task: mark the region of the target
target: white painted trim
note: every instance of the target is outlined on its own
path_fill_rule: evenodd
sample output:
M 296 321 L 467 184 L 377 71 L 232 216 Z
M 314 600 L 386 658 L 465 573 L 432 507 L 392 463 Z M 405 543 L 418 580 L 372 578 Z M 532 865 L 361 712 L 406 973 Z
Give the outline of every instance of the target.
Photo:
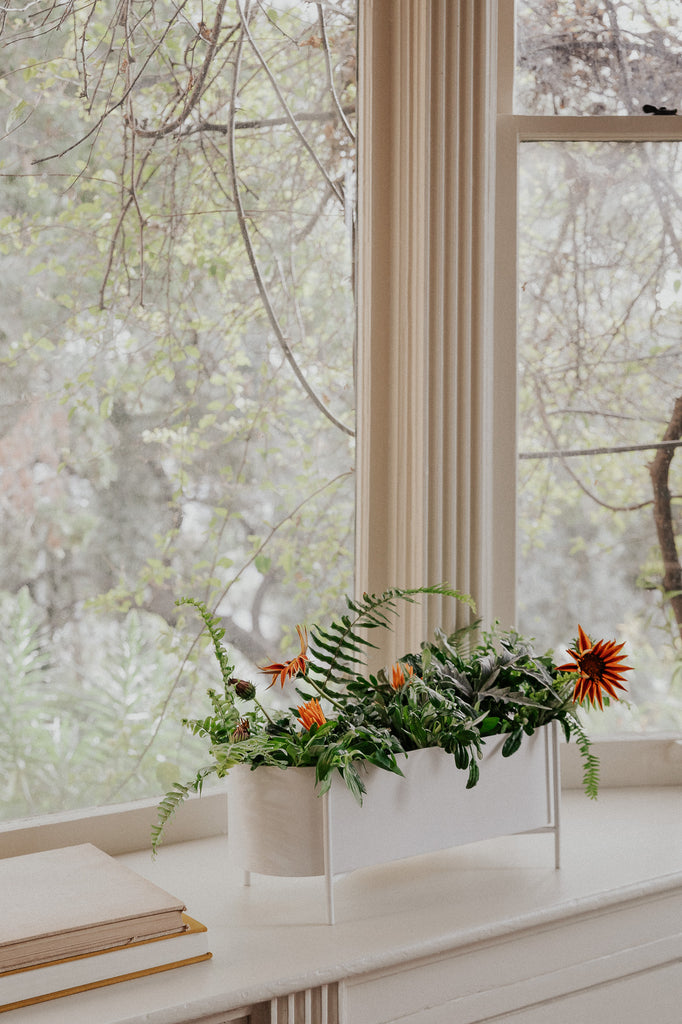
M 478 1024 L 495 1021 L 502 1024 L 528 1008 L 547 1007 L 547 1021 L 562 1010 L 563 999 L 613 983 L 619 983 L 641 972 L 677 964 L 676 985 L 671 979 L 671 990 L 679 990 L 682 941 L 676 918 L 682 903 L 678 879 L 664 881 L 662 886 L 636 887 L 618 894 L 618 899 L 602 894 L 580 906 L 565 907 L 561 916 L 538 915 L 536 922 L 515 922 L 505 934 L 487 934 L 461 948 L 402 963 L 395 968 L 346 978 L 341 984 L 345 1024 L 434 1024 L 446 1020 Z
M 654 736 L 639 735 L 601 739 L 593 743 L 593 749 L 600 761 L 600 787 L 604 788 L 682 786 L 682 738 L 674 733 Z M 582 764 L 579 751 L 575 743 L 561 744 L 561 777 L 563 790 L 582 788 Z
M 150 849 L 150 828 L 156 817 L 156 801 L 148 800 L 135 803 L 50 815 L 0 824 L 0 858 L 85 842 L 91 842 L 113 855 Z M 600 760 L 600 788 L 682 786 L 682 739 L 672 734 L 652 737 L 625 737 L 599 740 L 592 745 Z M 192 796 L 181 806 L 168 827 L 166 842 L 170 844 L 227 834 L 227 799 L 225 785 L 205 791 L 201 797 Z M 579 752 L 574 742 L 568 744 L 561 742 L 560 763 L 561 786 L 564 791 L 582 788 L 582 768 Z
M 106 807 L 97 807 L 0 823 L 0 858 L 88 842 L 92 843 L 111 855 L 117 855 L 151 848 L 151 828 L 156 819 L 156 800 L 152 799 Z M 180 806 L 167 828 L 167 841 L 175 843 L 227 834 L 227 804 L 224 786 L 217 786 L 213 789 L 206 789 L 203 795 L 191 797 Z

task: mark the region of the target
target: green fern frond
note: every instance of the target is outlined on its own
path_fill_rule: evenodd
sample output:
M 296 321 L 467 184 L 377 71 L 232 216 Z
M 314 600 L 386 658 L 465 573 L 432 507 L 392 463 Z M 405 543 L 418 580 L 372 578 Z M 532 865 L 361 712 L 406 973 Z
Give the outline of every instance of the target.
M 392 588 L 379 595 L 364 594 L 361 600 L 345 599 L 352 616 L 346 614 L 323 630 L 316 627 L 312 629 L 309 650 L 310 660 L 307 673 L 322 690 L 334 679 L 338 680 L 352 675 L 354 667 L 363 663 L 362 654 L 363 648 L 376 646 L 360 635 L 359 631 L 374 628 L 390 629 L 394 618 L 398 613 L 398 602 L 414 603 L 417 597 L 424 595 L 449 596 L 474 608 L 473 598 L 444 584 L 415 588 Z
M 193 598 L 182 597 L 175 602 L 176 606 L 189 605 L 195 608 L 199 613 L 212 642 L 216 658 L 219 664 L 223 680 L 226 684 L 234 672 L 234 667 L 222 642 L 225 632 L 217 618 L 209 611 L 204 602 Z
M 178 808 L 192 793 L 201 793 L 205 778 L 216 771 L 216 765 L 210 765 L 199 770 L 195 778 L 190 782 L 186 784 L 175 782 L 170 790 L 161 801 L 157 808 L 157 820 L 151 830 L 151 844 L 153 857 L 157 853 L 167 824 Z
M 571 731 L 575 737 L 576 743 L 581 755 L 583 767 L 583 787 L 586 794 L 590 799 L 597 799 L 599 786 L 600 764 L 598 757 L 591 751 L 591 741 L 580 725 L 574 720 L 571 724 Z

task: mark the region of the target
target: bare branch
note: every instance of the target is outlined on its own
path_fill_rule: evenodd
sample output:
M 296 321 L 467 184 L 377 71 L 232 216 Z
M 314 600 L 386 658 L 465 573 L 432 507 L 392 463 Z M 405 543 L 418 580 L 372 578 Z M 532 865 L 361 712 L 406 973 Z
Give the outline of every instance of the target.
M 327 419 L 348 436 L 354 436 L 354 431 L 334 416 L 314 391 L 300 368 L 280 325 L 262 275 L 252 242 L 241 197 L 237 172 L 235 148 L 235 134 L 233 129 L 228 135 L 229 163 L 237 219 L 251 269 L 266 313 L 272 329 L 286 359 L 299 382 L 308 396 Z M 233 120 L 235 110 L 244 38 L 249 36 L 246 30 L 241 34 L 237 47 L 230 108 Z
M 321 2 L 317 2 L 317 7 L 321 6 L 347 19 L 352 24 L 354 20 L 354 16 L 346 11 L 337 4 L 332 2 L 332 0 L 321 0 Z M 306 3 L 310 4 L 316 2 L 316 0 L 305 0 Z
M 51 154 L 33 161 L 35 166 L 55 159 L 59 159 L 76 149 L 84 142 L 100 131 L 107 118 L 115 111 L 125 105 L 131 92 L 156 54 L 153 49 L 143 62 L 139 71 L 124 92 L 122 96 L 104 111 L 87 132 L 73 143 L 60 152 Z M 167 24 L 157 45 L 157 49 L 171 30 L 176 21 L 173 17 Z M 189 2 L 189 0 L 182 0 L 180 7 L 176 12 L 176 17 Z
M 332 181 L 317 155 L 301 131 L 296 119 L 287 102 L 268 64 L 257 45 L 249 29 L 248 20 L 244 15 L 241 4 L 241 0 L 235 0 L 245 34 L 262 67 L 270 81 L 289 123 L 332 191 L 344 207 L 344 197 Z
M 337 112 L 340 120 L 349 138 L 355 142 L 355 136 L 350 124 L 344 115 L 343 109 L 341 105 L 335 89 L 329 44 L 326 28 L 326 22 L 324 14 L 323 5 L 317 2 L 318 16 L 318 20 L 325 59 L 325 63 L 327 74 L 328 86 Z
M 641 444 L 600 447 L 585 449 L 558 449 L 549 451 L 523 452 L 518 454 L 518 458 L 522 460 L 551 459 L 557 458 L 561 459 L 570 457 L 589 456 L 651 450 L 668 450 L 682 446 L 682 440 L 666 441 Z
M 182 111 L 174 120 L 157 129 L 149 130 L 136 127 L 135 131 L 139 136 L 149 138 L 172 134 L 178 130 L 196 106 L 204 91 L 206 80 L 216 52 L 226 0 L 219 0 L 216 11 L 213 26 L 209 29 L 202 25 L 199 31 L 202 38 L 208 42 L 208 48 L 199 72 L 188 93 Z
M 648 501 L 624 506 L 616 506 L 604 501 L 591 491 L 567 462 L 565 457 L 559 455 L 563 468 L 583 493 L 601 507 L 613 512 L 625 512 L 636 511 L 652 503 Z M 557 451 L 561 451 L 556 442 L 556 437 L 553 431 L 541 396 L 536 388 L 538 399 L 538 409 L 546 430 Z
M 289 118 L 285 116 L 234 121 L 234 130 L 265 129 L 283 126 L 289 124 Z M 230 131 L 230 123 L 216 123 L 202 120 L 198 125 L 192 125 L 182 132 L 183 137 L 200 132 L 211 132 L 226 134 Z M 297 122 L 325 122 L 334 120 L 336 116 L 335 110 L 325 110 L 317 112 L 303 112 L 296 115 Z M 355 114 L 355 105 L 347 105 L 342 108 L 344 115 Z

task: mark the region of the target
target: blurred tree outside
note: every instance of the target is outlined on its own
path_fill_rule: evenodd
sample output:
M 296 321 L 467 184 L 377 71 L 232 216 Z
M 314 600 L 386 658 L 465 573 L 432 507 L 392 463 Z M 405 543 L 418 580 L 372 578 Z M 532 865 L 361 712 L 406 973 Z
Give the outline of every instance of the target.
M 81 5 L 48 2 L 0 9 L 0 248 L 3 264 L 0 321 L 0 698 L 0 818 L 156 795 L 184 770 L 193 742 L 180 718 L 197 713 L 205 686 L 216 681 L 196 639 L 200 625 L 174 605 L 183 594 L 204 600 L 220 614 L 240 673 L 275 659 L 296 641 L 295 624 L 338 610 L 341 596 L 352 589 L 354 518 L 353 276 L 355 65 L 355 2 L 220 0 L 216 3 L 125 0 L 91 0 Z

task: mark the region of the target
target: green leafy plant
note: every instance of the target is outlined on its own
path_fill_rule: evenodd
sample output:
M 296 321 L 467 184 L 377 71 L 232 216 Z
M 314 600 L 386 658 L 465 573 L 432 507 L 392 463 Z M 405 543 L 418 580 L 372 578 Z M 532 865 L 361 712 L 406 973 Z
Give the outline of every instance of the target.
M 319 793 L 328 790 L 336 770 L 360 804 L 365 788 L 358 766 L 368 764 L 402 775 L 397 756 L 421 748 L 438 746 L 453 755 L 457 767 L 467 772 L 467 788 L 475 787 L 480 775 L 479 764 L 487 738 L 503 735 L 502 757 L 513 756 L 525 738 L 554 720 L 560 724 L 568 741 L 575 736 L 585 766 L 584 783 L 588 796 L 597 796 L 598 763 L 578 716 L 578 706 L 609 701 L 627 668 L 615 642 L 591 643 L 581 627 L 568 665 L 556 666 L 551 654 L 537 655 L 529 642 L 514 631 L 489 630 L 478 637 L 478 622 L 449 635 L 438 629 L 433 640 L 422 644 L 418 653 L 408 653 L 389 669 L 363 675 L 369 630 L 390 628 L 400 602 L 411 602 L 423 594 L 446 595 L 475 607 L 471 598 L 444 585 L 412 589 L 394 589 L 356 601 L 346 598 L 348 613 L 325 628 L 315 625 L 309 633 L 298 625 L 301 652 L 291 660 L 263 666 L 261 671 L 271 676 L 271 686 L 292 684 L 302 703 L 279 711 L 266 710 L 253 682 L 236 678 L 219 620 L 201 601 L 185 598 L 177 603 L 193 606 L 203 619 L 220 670 L 222 690 L 208 689 L 213 714 L 184 722 L 191 731 L 207 741 L 212 759 L 189 783 L 176 783 L 160 804 L 158 819 L 152 831 L 152 849 L 157 850 L 166 824 L 181 802 L 193 792 L 200 792 L 208 775 L 225 776 L 233 766 L 314 767 Z

